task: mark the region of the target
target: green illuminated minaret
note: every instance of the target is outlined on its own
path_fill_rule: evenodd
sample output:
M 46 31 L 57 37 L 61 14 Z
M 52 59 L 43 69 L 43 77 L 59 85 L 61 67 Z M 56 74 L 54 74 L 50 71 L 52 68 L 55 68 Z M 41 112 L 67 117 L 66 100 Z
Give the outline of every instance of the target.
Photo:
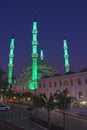
M 43 60 L 44 59 L 44 55 L 43 50 L 41 47 L 40 54 L 40 59 Z
M 33 36 L 32 39 L 32 75 L 31 79 L 28 84 L 28 88 L 31 90 L 34 90 L 38 88 L 37 81 L 37 60 L 38 56 L 37 49 L 38 44 L 37 37 L 38 29 L 37 31 L 37 26 L 36 17 L 34 17 L 33 25 L 32 36 Z
M 64 41 L 63 39 L 64 49 L 64 53 L 65 65 L 65 72 L 69 72 L 70 70 L 69 60 L 68 49 L 66 37 L 64 34 Z
M 12 78 L 13 70 L 13 66 L 14 52 L 14 32 L 12 35 L 10 47 L 9 59 L 8 70 L 8 81 L 7 92 L 10 88 L 12 83 Z

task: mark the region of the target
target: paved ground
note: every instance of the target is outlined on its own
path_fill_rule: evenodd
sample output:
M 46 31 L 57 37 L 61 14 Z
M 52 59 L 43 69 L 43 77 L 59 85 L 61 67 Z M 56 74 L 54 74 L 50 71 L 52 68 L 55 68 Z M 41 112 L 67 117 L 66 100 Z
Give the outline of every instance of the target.
M 1 118 L 8 121 L 21 127 L 25 128 L 25 130 L 47 130 L 47 129 L 42 127 L 37 124 L 35 124 L 35 123 L 28 120 L 28 114 L 29 114 L 26 110 L 26 108 L 22 110 L 22 107 L 18 108 L 20 107 L 14 106 L 12 110 L 15 110 L 13 111 L 1 113 L 3 112 L 0 112 L 0 118 Z M 78 109 L 74 108 L 71 108 L 70 113 L 71 111 L 72 115 L 77 114 L 74 116 L 68 116 L 67 114 L 66 119 L 66 124 L 67 128 L 70 128 L 70 130 L 87 130 L 87 120 L 85 120 L 83 119 L 85 118 L 87 119 L 87 117 L 85 117 L 84 118 L 84 114 L 86 115 L 87 113 L 87 109 L 77 108 Z M 62 121 L 63 121 L 61 113 L 58 112 L 58 110 L 56 110 L 52 112 L 51 115 L 51 122 L 55 122 L 53 123 L 57 122 L 62 125 Z M 47 112 L 40 110 L 38 116 L 39 117 L 40 115 L 40 119 L 42 117 L 44 121 L 46 119 L 47 121 Z M 83 114 L 83 116 L 81 117 L 78 116 L 80 112 L 80 114 Z M 36 111 L 32 114 L 36 115 Z M 79 117 L 77 119 L 77 116 Z
M 25 128 L 25 130 L 47 130 L 47 129 L 35 123 L 34 123 L 31 121 L 27 119 L 20 119 L 22 120 L 10 121 L 13 123 L 23 128 Z

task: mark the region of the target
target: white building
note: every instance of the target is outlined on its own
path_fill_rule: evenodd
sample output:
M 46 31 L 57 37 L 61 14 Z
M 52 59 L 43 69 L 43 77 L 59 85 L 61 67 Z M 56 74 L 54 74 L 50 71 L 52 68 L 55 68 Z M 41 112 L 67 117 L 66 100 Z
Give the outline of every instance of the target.
M 44 79 L 40 79 L 39 82 L 39 86 L 38 93 L 46 93 L 46 94 L 48 97 L 51 93 L 52 95 L 58 90 L 60 90 L 61 91 L 65 89 L 66 88 L 68 88 L 68 90 L 71 96 L 76 97 L 77 100 L 87 100 L 87 72 L 83 72 L 81 73 L 77 73 L 65 75 L 57 77 L 48 78 Z
M 53 95 L 58 90 L 62 91 L 63 90 L 66 88 L 67 88 L 69 92 L 72 97 L 76 97 L 77 100 L 87 100 L 87 72 L 81 72 L 79 73 L 69 74 L 61 76 L 47 78 L 43 78 L 38 80 L 38 89 L 36 90 L 32 90 L 32 91 L 28 89 L 27 84 L 27 82 L 20 82 L 17 84 L 13 84 L 13 88 L 12 89 L 16 92 L 22 93 L 25 92 L 30 92 L 30 91 L 34 93 L 41 94 L 39 93 L 44 93 L 49 97 L 51 93 Z

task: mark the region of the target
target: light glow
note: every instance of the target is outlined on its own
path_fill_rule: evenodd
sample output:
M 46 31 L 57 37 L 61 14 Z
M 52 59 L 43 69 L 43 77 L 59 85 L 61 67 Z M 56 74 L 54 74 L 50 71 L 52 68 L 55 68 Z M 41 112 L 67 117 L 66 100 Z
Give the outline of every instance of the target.
M 11 40 L 10 49 L 9 59 L 8 70 L 8 82 L 7 91 L 10 89 L 12 82 L 13 69 L 13 65 L 14 51 L 14 38 L 12 36 Z
M 38 44 L 37 39 L 37 31 L 38 33 L 37 28 L 37 23 L 35 20 L 33 23 L 33 28 L 32 33 L 33 37 L 32 46 L 32 75 L 31 80 L 28 81 L 28 87 L 30 90 L 34 90 L 38 88 L 37 77 L 38 77 L 37 74 L 37 56 L 38 58 L 37 47 Z
M 68 49 L 66 38 L 65 37 L 63 41 L 64 45 L 64 53 L 65 65 L 65 72 L 69 72 L 70 70 L 69 60 Z

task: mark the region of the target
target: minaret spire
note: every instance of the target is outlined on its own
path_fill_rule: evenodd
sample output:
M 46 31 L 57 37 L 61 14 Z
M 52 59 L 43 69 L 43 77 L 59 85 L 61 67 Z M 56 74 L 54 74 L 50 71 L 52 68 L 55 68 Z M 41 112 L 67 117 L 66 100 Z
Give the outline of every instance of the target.
M 12 37 L 14 40 L 14 32 L 12 32 Z
M 37 33 L 38 33 L 37 29 L 37 25 L 36 16 L 34 16 L 33 26 L 32 35 L 33 36 L 32 41 L 32 76 L 30 82 L 29 80 L 28 88 L 32 90 L 37 89 L 38 85 L 37 87 L 37 60 L 38 56 L 37 49 L 38 44 L 37 37 Z
M 12 36 L 10 45 L 10 49 L 9 58 L 8 71 L 8 82 L 7 91 L 10 90 L 10 89 L 12 82 L 13 69 L 13 65 L 14 53 L 14 39 L 15 41 L 14 37 L 14 33 L 12 33 Z
M 42 47 L 41 46 L 40 55 L 40 59 L 43 60 L 44 59 L 44 55 Z
M 70 70 L 69 60 L 68 49 L 66 37 L 66 35 L 64 35 L 63 45 L 64 49 L 64 53 L 65 65 L 65 72 L 69 72 Z
M 34 21 L 36 21 L 36 15 L 34 15 Z

